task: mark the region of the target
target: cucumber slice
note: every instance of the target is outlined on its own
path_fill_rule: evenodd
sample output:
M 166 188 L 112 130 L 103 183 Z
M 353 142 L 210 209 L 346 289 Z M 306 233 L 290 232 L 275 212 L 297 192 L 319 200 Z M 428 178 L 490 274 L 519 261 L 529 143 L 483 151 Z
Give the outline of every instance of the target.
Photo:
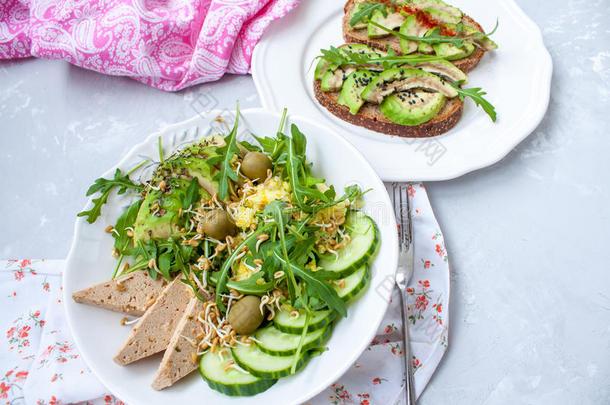
M 332 279 L 339 279 L 347 277 L 355 272 L 362 266 L 369 261 L 376 252 L 379 242 L 379 238 L 377 228 L 375 222 L 369 217 L 357 211 L 352 211 L 347 215 L 346 222 L 346 228 L 351 236 L 351 240 L 343 249 L 339 250 L 337 256 L 330 254 L 323 255 L 317 264 L 325 271 L 325 275 Z
M 371 277 L 371 273 L 368 265 L 364 265 L 354 273 L 343 280 L 342 287 L 337 282 L 333 282 L 333 287 L 339 296 L 341 298 L 346 302 L 358 295 L 361 291 L 367 287 Z
M 230 350 L 224 350 L 222 358 L 217 352 L 213 353 L 209 351 L 201 357 L 200 364 L 200 372 L 203 378 L 208 383 L 209 387 L 226 395 L 233 396 L 250 396 L 255 395 L 266 390 L 274 384 L 278 380 L 274 379 L 262 379 L 251 374 L 247 374 L 232 368 L 225 369 L 231 360 L 234 360 Z
M 293 362 L 296 355 L 286 356 L 276 356 L 265 353 L 255 344 L 249 345 L 238 345 L 232 348 L 233 357 L 238 365 L 249 372 L 253 375 L 265 379 L 275 379 L 290 375 Z M 300 370 L 307 362 L 310 356 L 305 352 L 300 355 L 297 364 L 296 371 Z
M 278 356 L 293 356 L 296 352 L 301 338 L 301 334 L 284 333 L 272 325 L 257 331 L 254 336 L 256 340 L 256 343 L 260 350 L 268 354 Z M 320 345 L 327 338 L 330 333 L 331 328 L 325 328 L 316 330 L 312 332 L 308 332 L 305 336 L 303 344 L 302 351 L 305 351 Z
M 291 317 L 289 312 L 285 311 L 281 311 L 276 314 L 273 320 L 276 328 L 282 332 L 293 334 L 300 334 L 304 327 L 305 319 L 305 315 L 304 311 L 299 311 L 299 316 L 295 318 Z M 312 311 L 312 316 L 308 328 L 309 333 L 322 328 L 331 323 L 335 318 L 337 313 L 329 309 L 328 310 Z

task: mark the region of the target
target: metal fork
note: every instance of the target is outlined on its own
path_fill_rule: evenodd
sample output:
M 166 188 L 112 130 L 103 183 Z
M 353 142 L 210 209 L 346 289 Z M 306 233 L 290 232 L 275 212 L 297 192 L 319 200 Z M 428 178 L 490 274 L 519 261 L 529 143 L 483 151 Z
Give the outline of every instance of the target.
M 396 216 L 399 226 L 399 253 L 398 266 L 395 278 L 395 282 L 400 291 L 402 321 L 403 325 L 403 340 L 406 380 L 405 399 L 407 405 L 416 405 L 411 351 L 409 341 L 409 330 L 407 299 L 406 292 L 408 283 L 413 275 L 414 267 L 414 249 L 411 210 L 407 184 L 392 183 L 392 199 L 394 206 Z

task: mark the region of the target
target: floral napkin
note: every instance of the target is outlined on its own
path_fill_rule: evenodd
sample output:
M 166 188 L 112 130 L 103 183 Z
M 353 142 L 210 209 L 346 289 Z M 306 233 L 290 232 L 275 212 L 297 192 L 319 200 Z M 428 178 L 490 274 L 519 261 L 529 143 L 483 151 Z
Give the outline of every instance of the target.
M 0 260 L 0 306 L 5 309 L 0 312 L 0 404 L 55 405 L 77 403 L 101 405 L 106 404 L 122 404 L 121 400 L 114 397 L 97 380 L 80 357 L 67 325 L 63 308 L 61 278 L 65 262 L 61 260 Z M 415 239 L 415 272 L 408 289 L 410 332 L 417 395 L 422 392 L 446 351 L 448 331 L 449 265 L 442 235 L 430 205 L 423 185 L 415 184 L 407 189 L 412 198 L 413 220 Z M 311 405 L 344 404 L 396 404 L 402 400 L 402 386 L 404 381 L 399 298 L 395 289 L 389 309 L 370 346 L 340 379 L 307 403 Z
M 248 73 L 253 49 L 270 22 L 283 16 L 297 5 L 300 0 L 190 0 L 168 1 L 136 0 L 0 0 L 0 60 L 33 56 L 51 59 L 61 59 L 85 68 L 112 75 L 126 76 L 162 90 L 175 91 L 195 84 L 217 80 L 225 73 Z

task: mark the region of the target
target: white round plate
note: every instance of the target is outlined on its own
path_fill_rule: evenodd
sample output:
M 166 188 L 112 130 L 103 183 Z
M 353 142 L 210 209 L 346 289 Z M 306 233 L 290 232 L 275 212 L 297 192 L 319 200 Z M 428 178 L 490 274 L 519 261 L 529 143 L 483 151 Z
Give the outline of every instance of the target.
M 512 0 L 492 0 L 485 2 L 474 0 L 449 0 L 451 4 L 460 8 L 490 31 L 499 20 L 499 27 L 493 38 L 499 45 L 499 50 L 486 54 L 478 67 L 469 74 L 470 82 L 466 87 L 481 87 L 489 94 L 485 97 L 496 107 L 498 118 L 496 124 L 470 100 L 466 102 L 462 119 L 454 128 L 442 136 L 426 139 L 403 138 L 384 135 L 345 122 L 335 117 L 317 103 L 312 92 L 314 59 L 324 49 L 342 44 L 341 20 L 343 15 L 343 1 L 305 1 L 296 9 L 267 29 L 253 54 L 252 74 L 264 107 L 278 111 L 286 107 L 291 111 L 307 116 L 336 131 L 362 152 L 384 181 L 419 181 L 451 179 L 499 161 L 535 129 L 545 114 L 549 101 L 552 66 L 551 58 L 543 43 L 540 30 Z
M 380 249 L 372 267 L 373 278 L 370 287 L 361 298 L 348 307 L 348 317 L 339 321 L 327 345 L 329 350 L 313 359 L 303 370 L 294 376 L 281 379 L 267 391 L 252 397 L 228 397 L 210 389 L 197 372 L 163 391 L 154 391 L 150 385 L 162 356 L 157 355 L 125 367 L 118 366 L 111 360 L 132 328 L 119 325 L 123 315 L 98 308 L 77 304 L 70 298 L 73 292 L 104 281 L 111 277 L 116 261 L 111 256 L 113 238 L 103 230 L 113 223 L 136 196 L 113 196 L 103 208 L 101 217 L 93 224 L 89 224 L 81 217 L 76 221 L 75 233 L 64 276 L 64 295 L 69 323 L 77 345 L 84 359 L 103 384 L 123 401 L 131 405 L 180 404 L 194 403 L 233 404 L 298 404 L 303 403 L 337 380 L 365 349 L 371 341 L 388 305 L 390 289 L 376 287 L 393 278 L 397 263 L 398 241 L 393 210 L 383 184 L 372 168 L 355 148 L 335 133 L 307 119 L 289 116 L 288 125 L 294 122 L 307 137 L 307 155 L 313 166 L 314 175 L 325 178 L 341 192 L 344 186 L 357 183 L 364 189 L 371 189 L 364 197 L 365 212 L 375 220 L 379 227 L 381 239 Z M 162 138 L 164 154 L 168 155 L 179 148 L 210 133 L 228 133 L 227 129 L 213 119 L 222 112 L 216 111 L 167 128 L 134 147 L 118 165 L 102 175 L 110 178 L 117 167 L 127 171 L 143 160 L 158 162 L 158 137 Z M 260 136 L 275 136 L 280 120 L 280 114 L 256 109 L 241 111 L 239 139 L 248 138 L 251 132 Z M 156 164 L 152 163 L 131 177 L 149 179 Z M 232 126 L 234 113 L 225 110 L 221 115 Z M 92 206 L 90 200 L 85 208 Z

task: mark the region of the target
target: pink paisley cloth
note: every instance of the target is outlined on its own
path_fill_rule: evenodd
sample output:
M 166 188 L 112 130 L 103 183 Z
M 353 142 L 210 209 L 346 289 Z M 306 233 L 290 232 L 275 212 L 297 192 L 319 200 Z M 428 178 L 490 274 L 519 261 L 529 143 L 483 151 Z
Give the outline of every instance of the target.
M 245 74 L 249 72 L 253 49 L 270 22 L 283 16 L 299 4 L 300 0 L 0 0 L 0 59 L 35 57 L 65 60 L 77 66 L 112 75 L 127 76 L 146 84 L 166 91 L 175 91 L 197 84 L 217 80 L 225 73 Z

